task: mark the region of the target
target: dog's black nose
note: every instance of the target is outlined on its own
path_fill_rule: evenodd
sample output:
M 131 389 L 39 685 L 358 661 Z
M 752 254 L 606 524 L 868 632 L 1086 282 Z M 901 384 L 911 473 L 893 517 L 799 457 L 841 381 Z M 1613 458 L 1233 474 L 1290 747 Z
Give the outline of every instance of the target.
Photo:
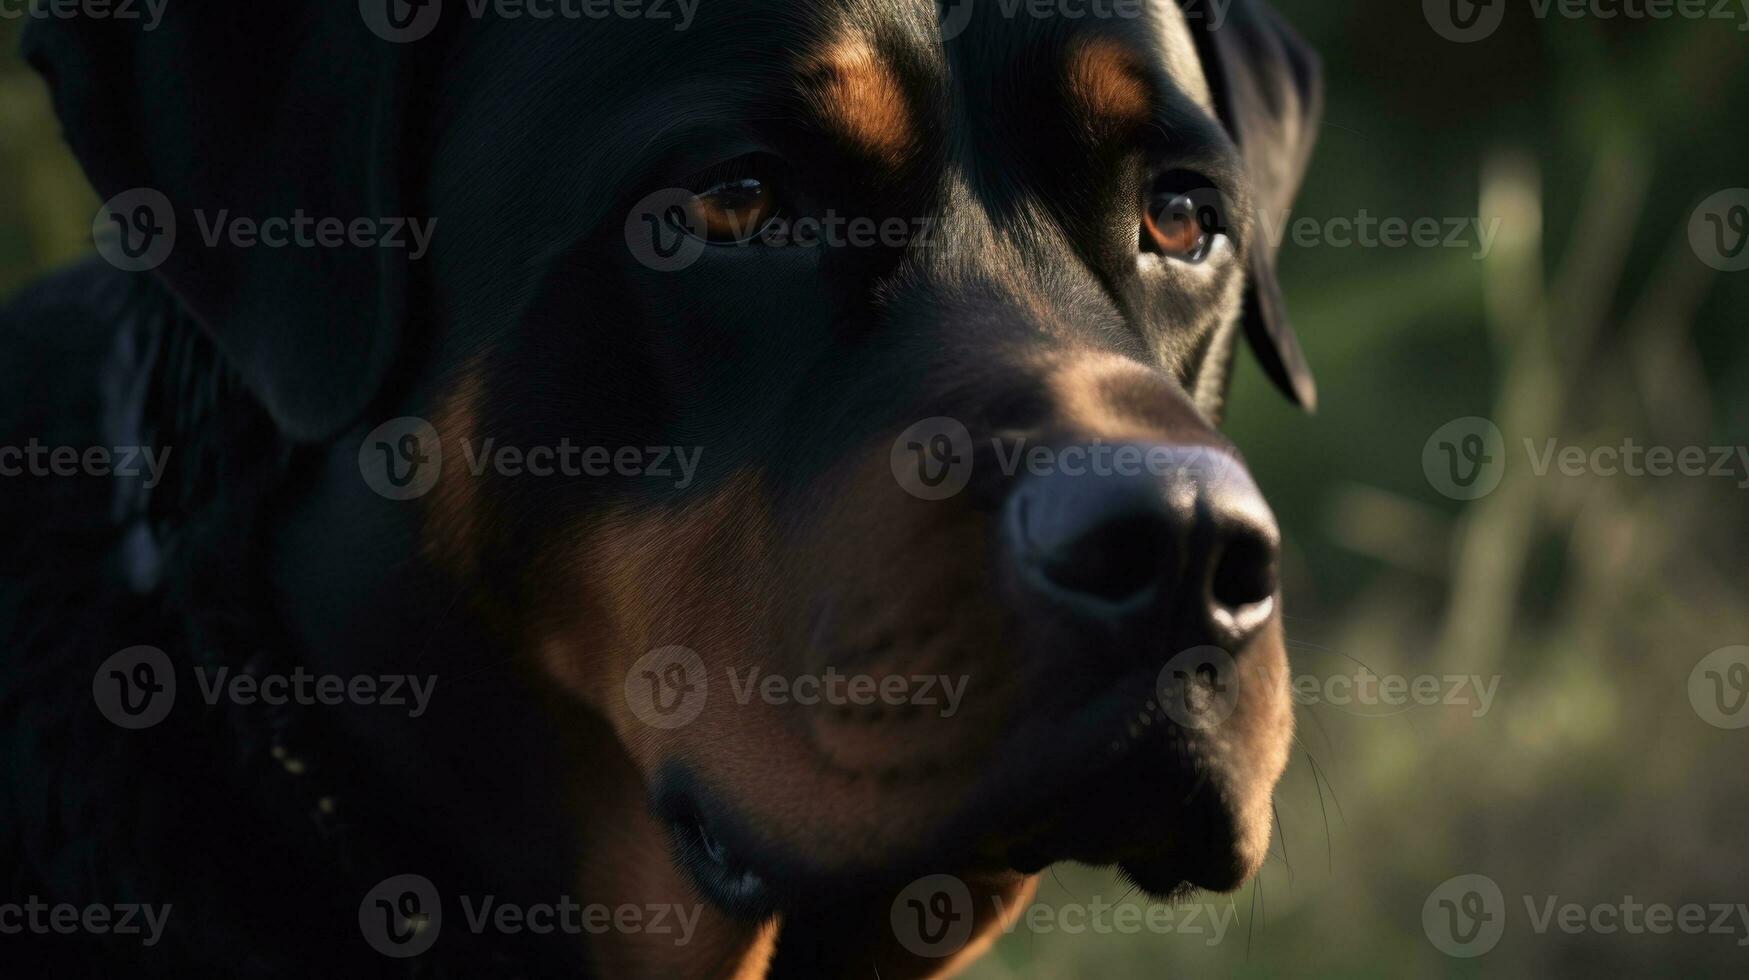
M 1132 444 L 1062 447 L 1018 482 L 1005 504 L 1010 549 L 1029 588 L 1082 614 L 1109 620 L 1136 619 L 1169 605 L 1199 616 L 1216 641 L 1238 645 L 1254 634 L 1273 612 L 1279 537 L 1274 518 L 1245 467 L 1232 454 L 1215 447 Z

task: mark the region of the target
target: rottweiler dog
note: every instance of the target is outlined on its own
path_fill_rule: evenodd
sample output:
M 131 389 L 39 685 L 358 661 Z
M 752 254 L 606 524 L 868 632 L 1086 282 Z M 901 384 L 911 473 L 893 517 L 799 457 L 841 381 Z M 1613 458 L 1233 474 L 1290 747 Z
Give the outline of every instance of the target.
M 0 854 L 10 870 L 13 962 L 168 974 L 895 978 L 949 973 L 982 949 L 1054 861 L 1115 865 L 1149 896 L 1236 888 L 1262 865 L 1291 732 L 1273 516 L 1218 424 L 1241 335 L 1286 395 L 1310 409 L 1314 386 L 1285 315 L 1263 216 L 1285 212 L 1307 163 L 1321 95 L 1316 57 L 1256 1 L 1066 5 L 977 0 L 756 0 L 564 5 L 365 0 L 360 3 L 171 3 L 155 19 L 43 18 L 25 36 L 72 147 L 106 206 L 93 225 L 102 255 L 28 289 L 0 318 L 6 557 Z

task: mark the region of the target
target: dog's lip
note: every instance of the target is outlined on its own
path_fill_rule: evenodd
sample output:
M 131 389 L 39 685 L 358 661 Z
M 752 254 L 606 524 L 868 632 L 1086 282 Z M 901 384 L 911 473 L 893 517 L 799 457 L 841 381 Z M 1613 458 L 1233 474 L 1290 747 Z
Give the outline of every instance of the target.
M 1203 782 L 1209 779 L 1206 734 L 1172 724 L 1159 706 L 1156 669 L 1137 669 L 1072 711 L 1033 721 L 1010 733 L 1000 761 L 966 796 L 977 801 L 933 835 L 882 867 L 822 868 L 784 853 L 734 809 L 715 802 L 698 777 L 684 766 L 671 763 L 657 780 L 655 810 L 668 822 L 680 862 L 706 896 L 732 914 L 755 918 L 834 896 L 898 885 L 918 876 L 946 871 L 963 877 L 1013 872 L 1034 873 L 1062 860 L 1118 868 L 1150 894 L 1163 897 L 1193 885 L 1226 891 L 1240 882 L 1232 876 L 1231 844 L 1216 831 L 1219 790 Z M 1098 838 L 1065 830 L 1072 818 L 1085 819 L 1091 796 L 1109 797 L 1112 789 L 1151 765 L 1149 775 L 1159 782 L 1152 801 L 1171 811 L 1166 826 L 1128 839 Z
M 1224 891 L 1239 884 L 1230 871 L 1230 828 L 1221 829 L 1225 819 L 1204 733 L 1178 725 L 1161 708 L 1148 671 L 1146 694 L 1135 690 L 1139 677 L 1128 678 L 1062 724 L 1087 734 L 1057 756 L 1058 761 L 1039 782 L 1053 787 L 1019 811 L 1034 814 L 1022 830 L 992 840 L 984 850 L 1011 868 L 1030 875 L 1064 860 L 1094 866 L 1116 866 L 1151 896 L 1164 897 L 1194 886 Z

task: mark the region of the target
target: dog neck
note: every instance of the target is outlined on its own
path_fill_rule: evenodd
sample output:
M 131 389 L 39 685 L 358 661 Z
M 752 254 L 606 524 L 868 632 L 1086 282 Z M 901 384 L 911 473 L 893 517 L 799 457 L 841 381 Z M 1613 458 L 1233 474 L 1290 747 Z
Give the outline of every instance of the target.
M 276 503 L 292 491 L 308 453 L 282 436 L 201 328 L 162 285 L 143 275 L 133 277 L 118 311 L 110 357 L 101 366 L 99 426 L 108 445 L 152 450 L 166 463 L 153 479 L 115 476 L 108 515 L 56 515 L 56 526 L 28 538 L 18 554 L 31 571 L 16 599 L 33 609 L 25 634 L 1 637 L 23 660 L 0 681 L 0 723 L 39 731 L 11 761 L 21 773 L 79 773 L 82 784 L 121 795 L 101 800 L 62 789 L 60 780 L 27 778 L 0 793 L 0 809 L 18 817 L 13 837 L 0 837 L 0 864 L 16 864 L 12 854 L 51 854 L 73 842 L 111 858 L 58 872 L 44 866 L 14 883 L 61 900 L 96 901 L 131 895 L 174 903 L 175 919 L 152 963 L 187 963 L 190 971 L 234 956 L 267 973 L 302 973 L 329 955 L 348 963 L 360 937 L 337 932 L 336 923 L 355 926 L 359 903 L 374 884 L 406 869 L 397 857 L 418 834 L 358 759 L 360 754 L 320 711 L 294 703 L 237 705 L 203 696 L 202 677 L 291 674 L 303 659 L 280 618 L 266 563 Z M 120 732 L 90 707 L 91 671 L 106 654 L 139 643 L 161 648 L 175 665 L 179 704 L 148 732 Z M 410 976 L 539 974 L 523 951 L 462 935 L 407 963 Z M 322 934 L 335 940 L 330 954 L 309 941 Z M 420 866 L 441 881 L 446 869 Z

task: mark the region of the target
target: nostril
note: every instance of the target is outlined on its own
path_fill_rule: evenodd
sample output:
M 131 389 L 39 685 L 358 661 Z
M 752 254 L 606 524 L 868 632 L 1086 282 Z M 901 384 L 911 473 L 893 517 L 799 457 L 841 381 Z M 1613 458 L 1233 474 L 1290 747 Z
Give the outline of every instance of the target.
M 1175 610 L 1192 618 L 1183 627 L 1213 629 L 1223 642 L 1242 643 L 1272 616 L 1277 585 L 1277 535 L 1273 516 L 1242 464 L 1223 451 L 1205 446 L 1133 446 L 1133 456 L 1149 463 L 1132 471 L 1070 473 L 1060 470 L 1027 474 L 1017 483 L 1005 505 L 1005 537 L 1029 597 L 1041 595 L 1078 613 L 1111 621 L 1139 621 Z
M 1151 601 L 1175 559 L 1177 534 L 1156 482 L 1143 474 L 1133 478 L 1058 473 L 1034 475 L 1025 479 L 1010 502 L 1009 529 L 1019 563 L 1037 588 L 1056 599 L 1089 604 L 1084 610 L 1100 615 L 1118 614 Z
M 1266 601 L 1274 595 L 1277 585 L 1276 548 L 1252 534 L 1242 534 L 1229 540 L 1214 569 L 1211 587 L 1213 600 L 1224 609 L 1237 610 Z
M 1070 592 L 1114 602 L 1121 602 L 1144 594 L 1151 590 L 1159 579 L 1171 546 L 1169 530 L 1153 515 L 1131 515 L 1104 523 L 1083 534 L 1058 553 L 1046 556 L 1041 566 L 1045 576 L 1058 586 Z

